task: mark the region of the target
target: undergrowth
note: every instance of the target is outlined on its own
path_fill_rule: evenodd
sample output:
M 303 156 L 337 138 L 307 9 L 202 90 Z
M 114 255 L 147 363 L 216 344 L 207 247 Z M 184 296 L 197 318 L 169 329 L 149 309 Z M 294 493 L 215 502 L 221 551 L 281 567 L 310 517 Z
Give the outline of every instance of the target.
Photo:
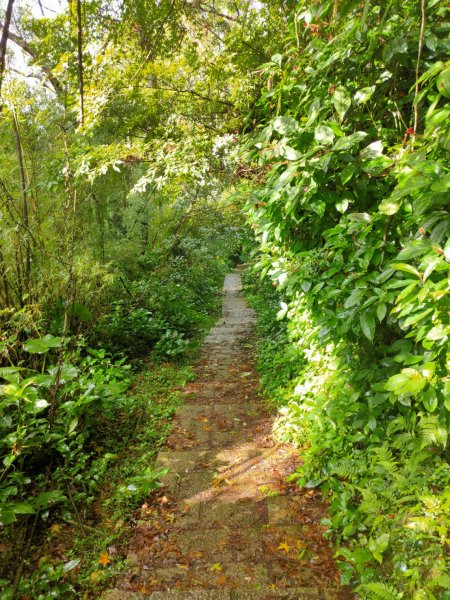
M 359 399 L 369 368 L 375 368 L 364 353 L 356 354 L 355 348 L 322 343 L 315 315 L 304 305 L 289 322 L 283 318 L 282 297 L 272 283 L 247 274 L 246 295 L 258 315 L 258 368 L 263 394 L 279 411 L 273 430 L 279 439 L 302 448 L 303 465 L 291 478 L 300 485 L 310 488 L 320 488 L 330 505 L 328 518 L 323 521 L 338 548 L 337 555 L 343 584 L 358 584 L 357 590 L 361 598 L 447 598 L 449 585 L 446 537 L 450 522 L 450 468 L 447 460 L 437 449 L 429 435 L 406 409 L 387 415 L 376 398 L 367 404 Z

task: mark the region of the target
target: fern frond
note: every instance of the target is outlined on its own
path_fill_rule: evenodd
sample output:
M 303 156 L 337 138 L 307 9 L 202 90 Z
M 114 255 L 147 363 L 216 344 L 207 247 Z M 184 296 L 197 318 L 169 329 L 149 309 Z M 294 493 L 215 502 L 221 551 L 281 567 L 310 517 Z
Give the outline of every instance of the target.
M 397 600 L 402 597 L 401 593 L 397 591 L 394 587 L 384 583 L 378 582 L 373 582 L 365 584 L 358 587 L 358 591 L 365 600 Z M 370 595 L 362 595 L 361 592 L 366 592 Z
M 445 448 L 448 440 L 448 431 L 446 427 L 439 422 L 439 417 L 434 415 L 432 416 L 426 416 L 422 417 L 419 423 L 421 446 L 422 449 L 428 446 L 439 446 Z

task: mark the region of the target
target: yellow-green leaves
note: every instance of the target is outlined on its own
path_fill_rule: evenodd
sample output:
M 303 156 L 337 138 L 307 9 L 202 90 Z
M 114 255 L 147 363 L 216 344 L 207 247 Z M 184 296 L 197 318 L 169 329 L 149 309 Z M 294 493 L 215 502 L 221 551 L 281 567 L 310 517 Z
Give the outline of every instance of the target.
M 410 394 L 414 395 L 420 392 L 425 386 L 427 382 L 426 378 L 416 369 L 412 368 L 407 368 L 400 371 L 402 372 L 389 378 L 385 385 L 385 389 L 399 395 L 406 394 Z

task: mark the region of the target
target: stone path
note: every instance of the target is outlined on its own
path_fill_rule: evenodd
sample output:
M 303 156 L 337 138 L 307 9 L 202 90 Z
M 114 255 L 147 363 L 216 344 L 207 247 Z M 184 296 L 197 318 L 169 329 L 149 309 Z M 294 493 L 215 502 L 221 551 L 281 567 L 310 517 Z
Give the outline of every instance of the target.
M 270 600 L 280 598 L 326 600 L 344 599 L 352 597 L 337 585 L 339 579 L 328 544 L 322 536 L 320 521 L 326 512 L 317 492 L 286 484 L 286 476 L 293 472 L 300 459 L 297 452 L 288 446 L 277 444 L 271 435 L 272 420 L 265 405 L 256 395 L 257 381 L 252 361 L 251 336 L 255 316 L 240 293 L 241 283 L 239 272 L 234 272 L 225 278 L 222 318 L 205 341 L 202 361 L 197 370 L 198 379 L 185 388 L 186 402 L 177 412 L 166 449 L 159 455 L 157 464 L 170 470 L 164 479 L 165 485 L 160 496 L 142 507 L 141 520 L 137 523 L 129 549 L 130 571 L 117 588 L 104 596 L 106 600 L 171 599 L 225 600 Z

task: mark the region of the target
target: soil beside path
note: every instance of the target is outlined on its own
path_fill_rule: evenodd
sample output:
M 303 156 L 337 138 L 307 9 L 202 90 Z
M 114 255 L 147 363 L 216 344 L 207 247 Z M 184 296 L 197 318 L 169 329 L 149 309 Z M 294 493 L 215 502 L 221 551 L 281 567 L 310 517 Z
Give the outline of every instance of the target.
M 257 396 L 257 378 L 254 370 L 251 338 L 255 315 L 241 295 L 241 279 L 237 270 L 225 278 L 222 318 L 205 339 L 202 361 L 196 370 L 198 378 L 185 388 L 186 403 L 178 409 L 166 448 L 158 457 L 157 466 L 170 468 L 161 495 L 142 507 L 141 519 L 136 526 L 129 548 L 130 571 L 114 590 L 104 595 L 107 600 L 138 599 L 268 600 L 280 598 L 326 600 L 344 599 L 352 597 L 338 586 L 339 579 L 328 543 L 322 536 L 320 521 L 326 511 L 317 492 L 286 484 L 286 476 L 293 472 L 300 461 L 298 452 L 289 446 L 277 443 L 271 436 L 272 419 L 266 406 Z

